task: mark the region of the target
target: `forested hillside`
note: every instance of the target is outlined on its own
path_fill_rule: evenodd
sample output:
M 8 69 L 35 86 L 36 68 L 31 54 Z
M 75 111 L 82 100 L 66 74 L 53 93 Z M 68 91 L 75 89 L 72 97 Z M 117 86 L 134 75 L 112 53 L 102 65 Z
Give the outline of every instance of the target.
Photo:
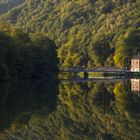
M 59 47 L 58 51 L 58 55 L 60 59 L 60 65 L 65 66 L 84 66 L 93 67 L 94 65 L 98 66 L 105 65 L 115 65 L 120 67 L 124 67 L 129 65 L 129 61 L 131 56 L 137 54 L 140 50 L 139 48 L 140 44 L 140 0 L 60 0 L 25 0 L 25 2 L 21 5 L 16 6 L 7 12 L 3 13 L 0 18 L 1 22 L 7 22 L 16 25 L 17 28 L 22 28 L 26 32 L 45 32 L 50 38 L 56 42 Z
M 44 77 L 48 79 L 48 80 L 51 79 L 56 76 L 57 72 L 57 63 L 56 46 L 54 42 L 46 37 L 44 34 L 26 34 L 18 30 L 11 26 L 3 24 L 0 24 L 0 81 L 2 80 L 15 79 L 39 79 Z
M 13 8 L 16 6 L 17 6 L 23 3 L 25 0 L 1 0 L 0 3 L 0 14 L 4 13 Z

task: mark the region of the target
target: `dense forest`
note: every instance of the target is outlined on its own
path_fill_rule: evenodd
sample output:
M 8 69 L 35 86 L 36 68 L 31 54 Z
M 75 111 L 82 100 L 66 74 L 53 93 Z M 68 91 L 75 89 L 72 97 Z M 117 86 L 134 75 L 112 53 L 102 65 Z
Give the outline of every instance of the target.
M 40 105 L 40 109 L 35 107 L 28 109 L 26 107 L 27 105 L 20 110 L 20 116 L 18 116 L 18 113 L 14 113 L 13 121 L 11 120 L 8 127 L 3 127 L 4 131 L 0 138 L 6 139 L 17 140 L 23 140 L 28 139 L 39 140 L 37 139 L 46 140 L 119 140 L 139 140 L 140 138 L 139 134 L 140 130 L 139 125 L 139 117 L 140 113 L 139 109 L 140 105 L 139 98 L 135 94 L 130 91 L 130 84 L 126 85 L 122 82 L 109 84 L 105 83 L 97 83 L 91 82 L 87 83 L 72 84 L 64 83 L 59 85 L 59 95 L 57 99 L 58 100 L 53 111 L 48 113 L 43 112 L 44 108 L 46 110 L 50 109 L 48 104 L 45 108 L 41 105 L 46 103 L 42 101 L 42 104 Z M 20 96 L 14 96 L 19 99 L 24 103 L 24 99 L 28 98 L 28 101 L 32 98 L 29 98 L 33 93 L 30 88 L 26 91 L 31 92 L 28 96 L 23 98 L 19 98 Z M 38 100 L 33 95 L 34 99 L 33 102 Z M 42 96 L 38 94 L 34 94 L 38 96 L 40 97 Z M 14 106 L 19 112 L 18 107 Z M 26 109 L 31 111 L 27 113 Z M 22 103 L 18 105 L 22 107 Z M 13 106 L 16 103 L 12 102 Z M 22 118 L 24 114 L 24 120 Z M 4 103 L 8 104 L 9 102 Z
M 12 26 L 11 26 L 4 24 L 0 24 L 0 80 L 17 79 L 32 79 L 36 78 L 39 79 L 44 77 L 47 78 L 51 78 L 56 77 L 57 73 L 57 62 L 56 46 L 54 42 L 48 38 L 43 34 L 26 34 L 21 31 L 16 29 Z
M 140 0 L 60 0 L 24 0 L 19 0 L 17 5 L 10 4 L 10 1 L 4 0 L 8 2 L 4 4 L 9 4 L 11 8 L 7 10 L 1 12 L 0 19 L 1 22 L 7 22 L 16 26 L 16 28 L 20 28 L 24 30 L 25 34 L 27 32 L 35 33 L 37 32 L 46 33 L 48 37 L 55 41 L 59 47 L 58 51 L 58 55 L 60 62 L 60 66 L 84 66 L 93 67 L 94 65 L 98 66 L 105 65 L 114 65 L 120 67 L 124 67 L 129 66 L 130 57 L 140 52 L 139 48 L 140 42 Z
M 140 104 L 139 92 L 133 92 L 130 88 L 132 83 L 130 81 L 116 82 L 114 78 L 110 84 L 107 79 L 106 82 L 81 82 L 80 80 L 76 83 L 71 81 L 59 80 L 53 80 L 58 78 L 58 66 L 81 66 L 86 67 L 103 66 L 130 67 L 130 58 L 134 55 L 140 53 L 140 0 L 0 0 L 0 94 L 0 140 L 24 140 L 28 139 L 39 140 L 43 139 L 54 140 L 140 140 Z

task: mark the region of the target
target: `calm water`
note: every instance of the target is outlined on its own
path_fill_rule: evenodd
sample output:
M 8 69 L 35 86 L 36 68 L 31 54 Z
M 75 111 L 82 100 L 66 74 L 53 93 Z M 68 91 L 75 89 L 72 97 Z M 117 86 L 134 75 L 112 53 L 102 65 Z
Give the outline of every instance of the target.
M 0 140 L 140 140 L 140 80 L 133 79 L 131 80 L 105 80 L 77 81 L 62 81 L 58 83 L 49 82 L 42 81 L 32 82 L 26 81 L 11 83 L 7 84 L 7 83 L 0 84 Z

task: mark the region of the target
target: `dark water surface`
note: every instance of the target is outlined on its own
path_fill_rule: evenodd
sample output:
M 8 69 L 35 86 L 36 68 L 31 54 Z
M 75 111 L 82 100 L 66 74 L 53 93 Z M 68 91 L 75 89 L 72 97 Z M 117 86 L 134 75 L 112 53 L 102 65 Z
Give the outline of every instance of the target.
M 0 83 L 0 140 L 140 140 L 140 79 L 123 80 L 107 80 L 75 81 L 61 81 L 56 83 L 52 82 L 38 81 L 33 82 L 29 81 L 14 82 L 9 84 L 5 83 Z

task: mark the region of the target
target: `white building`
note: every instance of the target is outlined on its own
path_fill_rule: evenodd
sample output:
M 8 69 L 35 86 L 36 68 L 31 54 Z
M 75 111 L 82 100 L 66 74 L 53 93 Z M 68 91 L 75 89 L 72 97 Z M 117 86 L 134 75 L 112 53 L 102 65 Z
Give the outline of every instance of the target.
M 138 55 L 134 56 L 131 60 L 131 71 L 136 72 L 140 72 L 140 55 Z

